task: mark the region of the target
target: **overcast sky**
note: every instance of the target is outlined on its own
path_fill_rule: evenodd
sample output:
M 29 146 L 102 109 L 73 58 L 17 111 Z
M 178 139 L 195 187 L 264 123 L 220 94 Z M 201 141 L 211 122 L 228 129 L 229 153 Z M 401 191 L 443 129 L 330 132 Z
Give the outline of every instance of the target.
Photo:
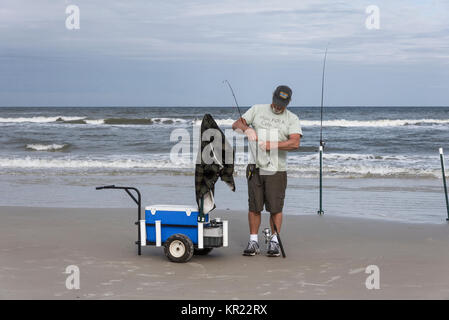
M 320 104 L 322 62 L 325 48 L 329 44 L 326 78 L 325 104 L 336 106 L 366 105 L 371 106 L 416 106 L 449 105 L 449 1 L 391 0 L 354 1 L 294 0 L 220 0 L 182 1 L 136 0 L 123 1 L 113 0 L 0 0 L 0 106 L 228 106 L 233 104 L 232 96 L 222 81 L 227 78 L 232 84 L 241 106 L 270 102 L 272 92 L 279 83 L 289 85 L 293 90 L 292 106 L 315 106 Z M 80 10 L 80 30 L 66 29 L 67 5 L 77 5 Z M 365 10 L 370 5 L 377 5 L 380 11 L 380 29 L 367 29 L 365 22 L 369 15 Z

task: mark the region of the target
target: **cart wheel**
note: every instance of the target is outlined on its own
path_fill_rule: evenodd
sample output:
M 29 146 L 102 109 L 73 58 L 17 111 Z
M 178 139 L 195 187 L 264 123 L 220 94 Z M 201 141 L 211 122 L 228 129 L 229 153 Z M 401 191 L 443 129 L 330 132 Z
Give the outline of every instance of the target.
M 199 249 L 195 248 L 194 251 L 194 255 L 205 255 L 209 254 L 212 250 L 214 248 L 207 248 Z
M 168 238 L 164 245 L 164 252 L 166 256 L 170 261 L 175 262 L 181 263 L 189 261 L 192 257 L 194 252 L 193 244 L 189 237 L 182 234 L 174 234 Z

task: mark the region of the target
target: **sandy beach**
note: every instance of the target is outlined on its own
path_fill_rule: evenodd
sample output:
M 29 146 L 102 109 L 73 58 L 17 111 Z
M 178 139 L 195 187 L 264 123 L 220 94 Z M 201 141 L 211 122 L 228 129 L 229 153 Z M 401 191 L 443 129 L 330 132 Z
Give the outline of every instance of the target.
M 219 308 L 231 301 L 252 306 L 279 305 L 257 318 L 271 319 L 286 311 L 287 319 L 306 314 L 298 300 L 449 300 L 449 28 L 449 1 L 247 1 L 25 1 L 3 0 L 0 6 L 0 252 L 0 302 L 6 300 L 19 312 L 14 300 L 55 300 L 84 301 L 113 300 L 113 308 L 100 305 L 102 319 L 107 311 L 117 312 L 119 300 L 140 300 L 146 307 L 126 309 L 144 311 L 151 317 L 162 310 L 165 319 L 213 314 L 180 312 L 180 305 L 209 304 Z M 249 234 L 248 209 L 283 212 L 281 237 L 287 257 L 268 257 L 263 231 L 270 225 L 268 212 L 264 212 L 258 235 L 261 255 L 247 257 L 242 254 L 247 247 L 250 255 L 258 220 L 252 216 Z M 325 308 L 314 306 L 312 315 L 321 315 Z M 262 177 L 258 182 L 257 171 L 247 170 L 254 163 Z M 167 244 L 169 260 L 164 253 L 163 240 Z M 82 308 L 67 306 L 72 314 Z M 209 225 L 201 213 L 210 213 Z M 269 253 L 279 254 L 274 243 Z M 143 209 L 139 220 L 136 204 Z
M 14 207 L 0 207 L 0 299 L 249 299 L 253 300 L 268 299 L 449 299 L 449 279 L 447 272 L 449 265 L 449 226 L 445 224 L 412 224 L 369 219 L 328 216 L 285 216 L 282 237 L 287 255 L 286 259 L 265 257 L 263 249 L 261 256 L 245 257 L 240 254 L 247 242 L 247 212 L 215 210 L 214 215 L 230 220 L 230 248 L 215 249 L 209 256 L 194 256 L 190 263 L 178 264 L 168 262 L 162 248 L 144 247 L 142 256 L 138 256 L 136 246 L 135 209 L 97 209 Z M 68 290 L 65 285 L 67 275 L 65 271 L 68 265 L 77 265 L 80 271 L 80 290 Z M 367 289 L 365 283 L 368 276 L 365 269 L 371 265 L 378 266 L 380 273 L 380 289 Z M 268 225 L 268 216 L 264 214 L 262 226 Z

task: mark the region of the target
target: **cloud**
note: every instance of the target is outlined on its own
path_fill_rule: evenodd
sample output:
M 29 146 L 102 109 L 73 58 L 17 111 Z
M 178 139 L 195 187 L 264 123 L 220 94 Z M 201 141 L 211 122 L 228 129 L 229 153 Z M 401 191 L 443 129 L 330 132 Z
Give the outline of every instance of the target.
M 0 77 L 0 103 L 18 105 L 70 104 L 75 101 L 80 104 L 172 104 L 230 104 L 228 93 L 219 86 L 224 78 L 230 79 L 237 88 L 242 88 L 242 103 L 261 102 L 278 82 L 290 83 L 300 89 L 300 104 L 316 104 L 319 95 L 320 73 L 324 49 L 329 42 L 329 96 L 333 104 L 364 104 L 367 100 L 371 104 L 442 104 L 447 102 L 447 90 L 438 89 L 440 83 L 449 83 L 447 78 L 449 63 L 449 1 L 387 0 L 334 1 L 316 0 L 191 0 L 135 0 L 131 1 L 109 0 L 33 0 L 2 0 L 0 11 L 0 59 L 2 66 Z M 71 4 L 79 5 L 81 15 L 81 29 L 70 31 L 65 28 L 66 7 Z M 369 30 L 365 27 L 366 7 L 374 3 L 380 8 L 380 30 Z M 429 85 L 427 96 L 419 92 Z
M 446 2 L 423 3 L 419 1 L 375 1 L 380 8 L 381 30 L 367 30 L 365 26 L 366 14 L 365 9 L 372 1 L 326 1 L 322 0 L 304 1 L 289 0 L 279 1 L 230 0 L 224 1 L 141 1 L 125 2 L 116 0 L 90 1 L 85 0 L 60 2 L 44 0 L 30 2 L 21 0 L 5 0 L 0 13 L 0 34 L 5 50 L 32 52 L 44 54 L 85 56 L 91 55 L 135 59 L 162 60 L 201 60 L 224 61 L 258 59 L 268 61 L 279 56 L 292 61 L 308 59 L 314 60 L 323 51 L 326 44 L 330 41 L 334 58 L 344 61 L 377 62 L 446 59 L 448 55 L 447 45 L 449 38 L 447 26 L 449 8 Z M 81 11 L 81 30 L 71 32 L 65 29 L 65 7 L 69 4 L 77 4 Z

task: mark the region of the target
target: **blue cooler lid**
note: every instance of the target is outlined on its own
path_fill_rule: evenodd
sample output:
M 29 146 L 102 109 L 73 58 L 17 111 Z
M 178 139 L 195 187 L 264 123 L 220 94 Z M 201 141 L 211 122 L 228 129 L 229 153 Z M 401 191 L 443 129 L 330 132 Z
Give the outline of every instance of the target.
M 156 220 L 161 220 L 163 225 L 175 224 L 178 225 L 197 225 L 197 219 L 199 215 L 199 211 L 196 206 L 182 205 L 152 205 L 145 207 L 145 214 L 147 222 L 151 223 Z M 206 220 L 205 222 L 209 222 L 208 215 L 209 214 L 205 214 Z
M 151 205 L 145 207 L 145 211 L 150 211 L 153 215 L 158 211 L 169 211 L 184 212 L 188 215 L 193 212 L 199 212 L 198 208 L 196 206 L 192 205 Z

